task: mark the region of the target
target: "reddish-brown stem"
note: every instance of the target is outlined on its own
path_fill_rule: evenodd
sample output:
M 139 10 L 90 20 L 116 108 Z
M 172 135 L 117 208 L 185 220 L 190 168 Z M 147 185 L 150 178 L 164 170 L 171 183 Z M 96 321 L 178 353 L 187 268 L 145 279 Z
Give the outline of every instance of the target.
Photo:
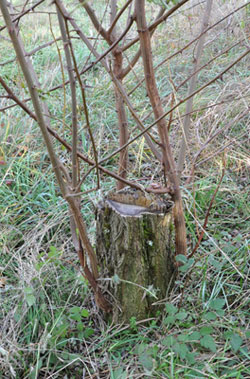
M 181 254 L 186 255 L 187 249 L 186 234 L 186 230 L 180 189 L 174 161 L 170 145 L 166 121 L 163 116 L 164 112 L 157 87 L 154 73 L 151 48 L 150 33 L 147 27 L 145 13 L 145 0 L 136 0 L 135 4 L 136 16 L 136 21 L 137 23 L 144 68 L 144 72 L 147 88 L 147 92 L 153 109 L 157 124 L 159 135 L 161 142 L 164 170 L 169 180 L 170 186 L 172 186 L 173 194 L 173 198 L 175 205 L 173 210 L 174 214 L 176 251 L 176 254 Z

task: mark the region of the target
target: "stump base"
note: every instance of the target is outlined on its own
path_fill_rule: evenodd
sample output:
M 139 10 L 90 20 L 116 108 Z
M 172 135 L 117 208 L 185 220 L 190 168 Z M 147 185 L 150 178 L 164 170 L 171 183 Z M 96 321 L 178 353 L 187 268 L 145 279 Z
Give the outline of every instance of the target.
M 100 277 L 104 280 L 100 282 L 107 289 L 113 308 L 113 321 L 118 322 L 129 322 L 130 318 L 143 319 L 155 315 L 159 307 L 152 304 L 167 297 L 167 293 L 173 284 L 177 271 L 171 233 L 172 229 L 172 203 L 162 196 L 149 195 L 137 190 L 127 192 L 123 190 L 116 193 L 110 193 L 97 207 L 97 242 L 96 251 L 101 270 Z

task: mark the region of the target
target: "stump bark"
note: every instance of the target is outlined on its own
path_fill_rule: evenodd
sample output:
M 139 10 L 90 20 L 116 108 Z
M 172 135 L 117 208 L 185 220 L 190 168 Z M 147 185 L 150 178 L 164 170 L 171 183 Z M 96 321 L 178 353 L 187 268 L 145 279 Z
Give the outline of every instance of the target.
M 174 249 L 172 242 L 172 203 L 162 196 L 150 195 L 137 190 L 126 189 L 115 193 L 110 193 L 97 207 L 97 228 L 96 251 L 100 267 L 100 284 L 105 288 L 113 307 L 112 317 L 115 322 L 129 322 L 131 317 L 136 317 L 137 320 L 146 318 L 155 315 L 159 307 L 155 303 L 166 298 L 168 292 L 173 284 L 177 272 Z

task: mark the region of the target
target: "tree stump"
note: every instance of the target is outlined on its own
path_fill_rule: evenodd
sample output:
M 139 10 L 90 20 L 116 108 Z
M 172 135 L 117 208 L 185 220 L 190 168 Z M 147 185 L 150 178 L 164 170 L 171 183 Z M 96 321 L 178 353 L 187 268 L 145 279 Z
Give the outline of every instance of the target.
M 165 298 L 174 281 L 177 271 L 171 233 L 172 229 L 172 202 L 161 195 L 146 194 L 140 191 L 126 188 L 118 192 L 112 192 L 97 206 L 97 231 L 96 250 L 98 261 L 100 265 L 100 284 L 104 287 L 113 306 L 113 321 L 118 322 L 129 322 L 130 318 L 143 319 L 155 315 L 159 307 L 153 304 Z

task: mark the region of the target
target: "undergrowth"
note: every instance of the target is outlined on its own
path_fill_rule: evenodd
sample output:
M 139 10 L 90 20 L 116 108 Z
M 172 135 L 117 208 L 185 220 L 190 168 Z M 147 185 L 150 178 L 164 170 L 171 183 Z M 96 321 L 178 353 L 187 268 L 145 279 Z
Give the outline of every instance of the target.
M 250 378 L 249 327 L 249 199 L 250 159 L 248 154 L 249 142 L 249 119 L 247 114 L 229 127 L 231 121 L 246 109 L 249 96 L 249 71 L 245 59 L 210 87 L 195 97 L 192 119 L 192 144 L 187 157 L 187 165 L 182 185 L 190 254 L 195 245 L 204 222 L 209 203 L 218 184 L 225 160 L 225 174 L 210 213 L 209 220 L 201 245 L 192 258 L 178 257 L 183 263 L 176 284 L 158 317 L 147 320 L 137 320 L 132 318 L 129 325 L 106 324 L 98 311 L 85 279 L 80 274 L 78 259 L 72 247 L 67 206 L 60 195 L 37 126 L 17 106 L 0 113 L 0 175 L 0 250 L 0 326 L 0 378 L 110 378 L 114 379 L 137 378 Z M 86 76 L 87 98 L 93 131 L 100 157 L 104 157 L 116 148 L 117 133 L 112 84 L 99 64 Z M 153 45 L 154 61 L 155 65 L 189 40 L 197 31 L 200 5 L 178 13 L 157 31 Z M 216 28 L 207 42 L 203 57 L 204 64 L 217 53 L 241 38 L 248 38 L 247 19 L 249 12 L 248 7 Z M 167 98 L 172 88 L 171 77 L 177 86 L 186 78 L 192 67 L 192 47 L 157 70 L 157 80 L 163 98 Z M 152 155 L 142 139 L 132 144 L 130 151 L 130 176 L 134 178 L 143 177 L 142 184 L 156 179 L 162 167 L 154 164 Z M 56 46 L 38 51 L 33 59 L 39 78 L 46 88 L 52 87 L 62 81 Z M 69 139 L 70 109 L 66 90 L 66 109 L 60 92 L 56 91 L 51 95 L 47 95 L 54 129 L 60 131 L 65 139 Z M 114 180 L 101 175 L 102 189 L 82 197 L 82 206 L 91 241 L 95 243 L 94 207 L 103 194 L 115 185 Z M 25 43 L 29 52 L 38 43 L 47 42 L 51 37 L 43 21 L 45 16 L 41 12 L 26 23 Z M 210 80 L 242 52 L 243 45 L 238 45 L 208 66 L 199 77 L 199 86 Z M 14 62 L 1 67 L 3 76 L 22 98 L 27 97 L 18 65 Z M 150 111 L 143 84 L 130 95 L 137 111 L 144 118 Z M 181 119 L 176 111 L 171 129 L 171 144 L 176 147 L 181 133 Z M 240 5 L 238 1 L 218 1 L 214 9 L 226 13 Z M 80 133 L 82 151 L 91 156 L 90 140 L 85 135 L 83 118 Z M 88 50 L 75 41 L 76 55 L 83 62 L 88 56 Z M 14 57 L 7 41 L 0 39 L 0 46 L 6 53 L 1 62 Z M 85 191 L 95 187 L 96 179 L 92 171 L 81 190 Z M 189 185 L 190 163 L 201 148 L 192 179 Z M 105 163 L 106 167 L 116 170 L 117 156 Z M 126 85 L 129 90 L 133 90 L 135 79 L 131 72 Z M 206 141 L 221 128 L 225 129 L 206 147 Z M 67 152 L 58 147 L 58 152 L 65 160 L 69 159 Z M 177 96 L 185 96 L 187 85 L 182 86 Z M 129 117 L 131 136 L 135 135 L 133 120 Z M 78 21 L 84 23 L 83 12 L 79 9 Z M 171 38 L 171 44 L 165 44 L 166 30 Z M 4 99 L 0 99 L 0 108 L 10 104 Z M 137 76 L 142 76 L 142 67 L 138 66 Z M 150 115 L 145 122 L 146 127 L 153 119 Z M 65 3 L 75 8 L 72 1 Z M 180 114 L 186 110 L 182 105 Z

